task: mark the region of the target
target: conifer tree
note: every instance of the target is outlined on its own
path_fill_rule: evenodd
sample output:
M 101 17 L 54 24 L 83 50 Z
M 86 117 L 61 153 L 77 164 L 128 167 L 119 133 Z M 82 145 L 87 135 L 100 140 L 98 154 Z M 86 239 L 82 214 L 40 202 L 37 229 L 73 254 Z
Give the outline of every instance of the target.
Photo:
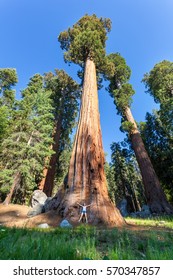
M 127 149 L 128 140 L 123 141 L 125 142 L 116 143 L 116 142 L 112 143 L 111 148 L 111 165 L 114 177 L 114 180 L 117 187 L 116 194 L 114 190 L 114 195 L 116 196 L 116 200 L 118 204 L 122 199 L 126 198 L 127 202 L 128 211 L 131 212 L 139 211 L 141 209 L 140 205 L 145 201 L 145 197 L 143 193 L 143 186 L 141 177 L 137 163 L 132 150 L 131 149 L 130 145 L 129 144 Z
M 54 121 L 53 142 L 51 149 L 52 149 L 53 153 L 49 161 L 49 166 L 44 169 L 44 177 L 40 183 L 39 188 L 45 192 L 47 196 L 51 196 L 53 189 L 55 180 L 56 170 L 58 168 L 57 163 L 60 156 L 63 150 L 67 145 L 68 142 L 70 141 L 69 136 L 73 129 L 78 108 L 79 88 L 78 84 L 68 75 L 65 71 L 56 69 L 54 74 L 50 72 L 50 73 L 45 74 L 44 80 L 45 80 L 45 88 L 51 91 L 51 96 L 53 108 Z
M 155 111 L 151 114 L 147 113 L 146 116 L 146 122 L 140 122 L 140 129 L 141 135 L 148 153 L 150 157 L 154 167 L 158 175 L 159 179 L 166 194 L 170 201 L 173 203 L 173 146 L 170 139 L 167 128 L 165 130 L 165 123 L 162 122 L 160 116 L 160 111 Z
M 1 148 L 1 144 L 4 138 L 7 137 L 7 134 L 10 133 L 10 124 L 12 116 L 12 110 L 14 105 L 15 97 L 15 90 L 12 89 L 13 86 L 15 86 L 18 80 L 16 70 L 11 68 L 1 68 L 0 71 L 0 150 Z
M 163 191 L 150 159 L 146 150 L 140 134 L 136 123 L 131 112 L 130 106 L 132 101 L 132 96 L 134 93 L 132 86 L 127 82 L 130 77 L 130 70 L 125 61 L 119 54 L 110 54 L 109 57 L 110 61 L 114 63 L 115 69 L 114 75 L 109 77 L 110 83 L 108 90 L 113 98 L 114 98 L 114 102 L 119 113 L 123 118 L 123 128 L 128 131 L 129 137 L 131 141 L 141 173 L 145 190 L 147 202 L 150 207 L 152 212 L 159 213 L 166 213 L 168 214 L 173 213 L 173 207 L 169 204 Z
M 146 119 L 146 124 L 142 128 L 143 136 L 150 154 L 159 176 L 161 181 L 164 186 L 166 192 L 172 201 L 173 199 L 172 191 L 173 183 L 173 62 L 167 60 L 163 60 L 155 65 L 151 71 L 145 74 L 143 80 L 146 87 L 147 91 L 154 99 L 157 104 L 159 102 L 160 108 L 151 115 L 147 114 Z M 150 138 L 148 138 L 148 134 L 150 134 Z
M 79 121 L 70 163 L 67 182 L 63 191 L 57 198 L 56 204 L 59 208 L 59 212 L 71 221 L 77 222 L 79 215 L 78 203 L 82 203 L 91 204 L 88 215 L 89 223 L 97 225 L 101 223 L 109 226 L 114 225 L 123 225 L 124 221 L 118 210 L 112 203 L 108 195 L 107 184 L 104 169 L 105 160 L 103 151 L 98 104 L 97 87 L 97 74 L 107 67 L 106 61 L 105 48 L 106 37 L 111 27 L 111 23 L 109 19 L 97 18 L 96 15 L 84 15 L 79 21 L 66 31 L 62 32 L 59 36 L 59 40 L 62 48 L 66 51 L 64 56 L 66 61 L 75 63 L 80 65 L 84 71 L 83 88 Z
M 14 87 L 18 81 L 16 70 L 17 69 L 7 68 L 1 68 L 0 71 L 0 90 L 1 98 L 0 103 L 1 105 L 5 105 L 9 108 L 12 108 L 13 103 L 14 105 L 15 97 L 15 90 L 12 89 L 13 85 Z
M 162 125 L 167 136 L 170 142 L 173 142 L 173 62 L 172 62 L 165 60 L 161 62 L 156 64 L 150 72 L 145 74 L 143 80 L 144 83 L 147 89 L 147 92 L 154 98 L 155 102 L 160 104 L 159 114 Z
M 37 188 L 37 184 L 40 179 L 40 175 L 42 170 L 45 156 L 50 156 L 51 152 L 49 148 L 51 144 L 51 136 L 53 121 L 52 108 L 50 96 L 50 92 L 43 90 L 43 79 L 38 73 L 35 76 L 31 78 L 27 88 L 22 91 L 22 99 L 18 103 L 17 109 L 14 113 L 13 118 L 13 129 L 8 137 L 3 141 L 2 145 L 3 149 L 1 154 L 3 169 L 0 176 L 1 192 L 7 195 L 4 203 L 9 204 L 13 200 L 23 204 L 27 200 L 31 192 L 35 188 Z

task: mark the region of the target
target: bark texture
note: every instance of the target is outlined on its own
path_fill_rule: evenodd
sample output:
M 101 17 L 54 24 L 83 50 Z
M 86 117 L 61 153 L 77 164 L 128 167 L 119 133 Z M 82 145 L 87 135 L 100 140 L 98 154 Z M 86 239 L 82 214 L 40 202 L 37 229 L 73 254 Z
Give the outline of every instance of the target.
M 60 116 L 56 123 L 54 132 L 53 137 L 54 142 L 52 146 L 52 150 L 54 151 L 54 154 L 51 156 L 49 164 L 49 167 L 44 169 L 43 172 L 43 178 L 39 185 L 39 189 L 42 190 L 49 198 L 52 194 L 53 189 L 54 185 L 54 182 L 56 170 L 56 164 L 58 156 L 58 151 L 60 138 L 62 122 L 62 117 Z
M 141 173 L 144 185 L 147 202 L 150 207 L 151 211 L 154 213 L 165 213 L 169 214 L 173 213 L 173 207 L 169 204 L 167 200 L 164 192 L 162 189 L 159 181 L 149 157 L 140 134 L 129 107 L 127 107 L 124 112 L 125 114 L 126 119 L 133 124 L 133 128 L 130 135 L 131 140 L 132 144 Z
M 85 64 L 85 69 L 83 89 L 80 113 L 79 121 L 71 158 L 70 163 L 67 182 L 63 189 L 58 193 L 56 199 L 54 197 L 53 209 L 58 207 L 62 216 L 72 222 L 77 222 L 80 216 L 80 210 L 77 203 L 83 204 L 81 203 L 91 204 L 91 206 L 87 208 L 88 212 L 88 222 L 94 225 L 121 226 L 125 223 L 118 209 L 113 204 L 108 196 L 107 185 L 104 169 L 104 165 L 105 161 L 102 143 L 102 138 L 100 124 L 100 118 L 98 104 L 98 100 L 96 76 L 96 71 L 94 62 L 88 58 Z

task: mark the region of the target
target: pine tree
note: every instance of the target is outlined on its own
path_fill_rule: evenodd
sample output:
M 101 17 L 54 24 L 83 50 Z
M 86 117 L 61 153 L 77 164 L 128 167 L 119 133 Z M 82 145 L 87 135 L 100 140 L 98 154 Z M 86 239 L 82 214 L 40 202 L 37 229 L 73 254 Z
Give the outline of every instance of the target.
M 0 101 L 1 105 L 5 105 L 9 108 L 12 108 L 13 103 L 14 105 L 15 97 L 15 91 L 11 88 L 14 86 L 15 86 L 18 81 L 16 70 L 17 69 L 7 68 L 1 68 L 0 71 L 0 92 L 2 96 Z
M 118 112 L 122 115 L 124 123 L 123 124 L 123 128 L 128 131 L 128 134 L 132 144 L 141 173 L 145 190 L 147 202 L 150 207 L 151 211 L 157 213 L 165 213 L 169 214 L 173 212 L 173 207 L 169 204 L 163 191 L 150 159 L 146 150 L 139 131 L 136 123 L 131 112 L 130 106 L 132 101 L 132 96 L 134 93 L 132 86 L 127 82 L 130 77 L 130 70 L 125 61 L 119 54 L 110 54 L 109 57 L 110 61 L 114 63 L 115 68 L 114 75 L 109 77 L 110 83 L 108 90 L 113 98 L 117 108 Z
M 51 136 L 53 121 L 52 108 L 50 96 L 50 92 L 43 90 L 43 79 L 38 73 L 35 76 L 31 78 L 27 88 L 22 91 L 22 98 L 19 102 L 13 117 L 13 129 L 8 137 L 2 143 L 3 150 L 2 151 L 2 161 L 3 169 L 0 177 L 1 191 L 7 194 L 4 204 L 9 204 L 12 200 L 21 203 L 26 202 L 34 188 L 37 188 L 37 184 L 40 179 L 40 175 L 43 167 L 44 158 L 52 153 L 49 148 L 51 144 Z
M 45 88 L 51 91 L 51 97 L 53 106 L 54 122 L 53 140 L 53 144 L 51 148 L 53 152 L 54 152 L 49 160 L 49 166 L 44 169 L 44 177 L 40 183 L 39 188 L 45 192 L 47 196 L 51 196 L 53 189 L 55 181 L 56 169 L 59 169 L 57 164 L 66 143 L 69 142 L 69 136 L 73 129 L 78 108 L 79 88 L 78 84 L 68 75 L 65 71 L 56 69 L 54 74 L 50 72 L 50 73 L 45 74 Z
M 128 211 L 131 212 L 139 211 L 141 208 L 141 204 L 145 201 L 145 197 L 143 193 L 143 186 L 138 166 L 136 160 L 134 156 L 134 152 L 132 151 L 127 139 L 122 142 L 115 143 L 117 142 L 112 143 L 111 148 L 112 153 L 111 154 L 111 167 L 113 172 L 115 184 L 116 184 L 117 188 L 115 195 L 116 202 L 119 203 L 124 197 L 127 201 Z
M 1 144 L 3 140 L 10 132 L 10 124 L 12 116 L 12 110 L 15 104 L 15 90 L 12 89 L 16 84 L 18 81 L 17 74 L 15 69 L 7 68 L 1 68 L 0 71 L 0 151 L 1 149 Z

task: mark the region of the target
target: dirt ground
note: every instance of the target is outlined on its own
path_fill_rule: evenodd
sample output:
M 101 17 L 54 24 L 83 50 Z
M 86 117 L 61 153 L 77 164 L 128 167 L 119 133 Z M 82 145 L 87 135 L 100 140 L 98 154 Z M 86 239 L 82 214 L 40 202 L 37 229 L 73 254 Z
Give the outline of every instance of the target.
M 28 228 L 32 228 L 36 227 L 41 224 L 46 223 L 51 227 L 58 227 L 62 219 L 57 213 L 56 211 L 50 211 L 46 213 L 41 214 L 31 218 L 27 217 L 27 212 L 32 208 L 24 205 L 12 204 L 6 205 L 0 204 L 0 226 L 5 225 L 3 226 L 9 227 Z M 173 230 L 164 228 L 163 227 L 143 226 L 138 226 L 133 222 L 129 222 L 128 220 L 128 224 L 124 227 L 127 229 L 135 231 L 161 230 L 173 232 Z M 72 225 L 76 227 L 76 224 Z
M 20 228 L 24 227 L 31 228 L 36 227 L 40 224 L 47 223 L 49 226 L 56 227 L 58 226 L 61 220 L 59 216 L 57 215 L 56 211 L 52 211 L 35 216 L 36 217 L 28 218 L 27 215 L 28 211 L 32 209 L 31 208 L 27 206 L 23 205 L 13 204 L 6 205 L 0 204 L 0 225 L 3 225 L 9 227 L 20 227 Z

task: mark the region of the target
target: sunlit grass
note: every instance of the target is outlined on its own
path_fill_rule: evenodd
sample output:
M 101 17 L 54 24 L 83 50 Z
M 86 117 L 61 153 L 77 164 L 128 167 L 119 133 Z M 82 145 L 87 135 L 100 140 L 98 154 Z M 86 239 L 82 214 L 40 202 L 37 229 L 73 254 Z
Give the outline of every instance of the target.
M 158 216 L 154 217 L 145 219 L 139 218 L 129 218 L 131 217 L 126 218 L 127 223 L 132 223 L 138 225 L 148 226 L 155 227 L 160 227 L 173 229 L 173 216 Z
M 170 231 L 164 228 L 159 230 L 155 229 L 138 231 L 134 231 L 125 229 L 120 230 L 115 228 L 113 229 L 96 229 L 96 228 L 83 225 L 77 228 L 67 229 L 58 228 L 38 229 L 21 229 L 0 227 L 0 259 L 19 259 L 27 260 L 31 259 L 50 260 L 80 260 L 89 259 L 98 260 L 102 259 L 119 260 L 164 259 L 166 260 L 173 259 L 173 241 L 172 220 L 164 220 L 170 227 Z M 155 225 L 156 220 L 140 220 L 138 224 L 143 225 L 147 223 L 147 226 Z

